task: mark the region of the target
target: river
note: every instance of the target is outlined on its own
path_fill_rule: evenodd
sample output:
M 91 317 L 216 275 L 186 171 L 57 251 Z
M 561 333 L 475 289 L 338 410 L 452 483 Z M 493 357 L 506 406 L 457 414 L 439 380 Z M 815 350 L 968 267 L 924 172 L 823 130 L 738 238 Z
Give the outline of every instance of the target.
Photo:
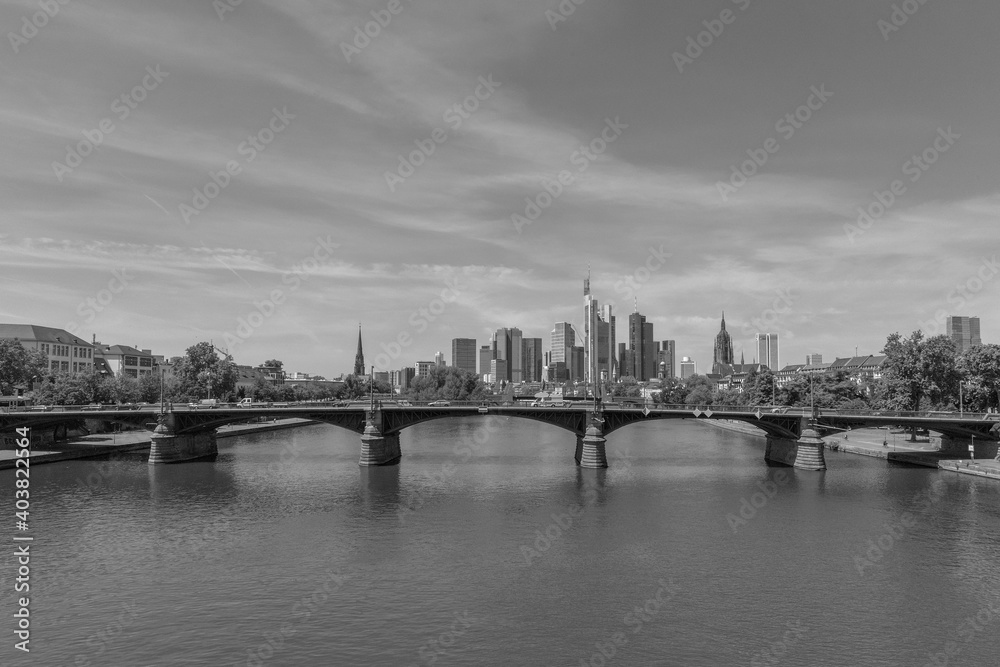
M 1000 484 L 988 480 L 829 452 L 823 474 L 766 465 L 762 440 L 685 421 L 634 425 L 608 436 L 609 470 L 581 470 L 573 464 L 575 437 L 561 429 L 522 420 L 489 417 L 435 421 L 402 432 L 400 466 L 359 469 L 359 436 L 337 428 L 319 425 L 220 440 L 218 460 L 150 467 L 141 456 L 40 465 L 31 470 L 31 654 L 14 650 L 14 548 L 2 558 L 3 665 L 684 665 L 995 665 L 1000 651 Z M 0 473 L 13 516 L 13 469 Z

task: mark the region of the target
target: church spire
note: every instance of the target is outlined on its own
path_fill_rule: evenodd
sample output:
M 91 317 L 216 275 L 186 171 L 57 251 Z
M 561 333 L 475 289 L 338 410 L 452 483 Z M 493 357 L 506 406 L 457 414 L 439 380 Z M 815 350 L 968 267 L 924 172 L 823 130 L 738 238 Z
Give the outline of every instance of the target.
M 362 345 L 361 325 L 359 322 L 359 328 L 357 349 L 354 367 L 354 375 L 359 376 L 363 376 L 366 374 L 364 360 Z
M 727 330 L 726 329 L 724 311 L 723 309 L 722 313 L 721 330 L 723 331 Z

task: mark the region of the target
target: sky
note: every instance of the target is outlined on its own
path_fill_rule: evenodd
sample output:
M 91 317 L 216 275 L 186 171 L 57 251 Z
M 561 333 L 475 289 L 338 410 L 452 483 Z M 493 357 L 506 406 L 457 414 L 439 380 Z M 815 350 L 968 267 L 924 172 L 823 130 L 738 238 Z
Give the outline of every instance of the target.
M 287 370 L 332 376 L 352 371 L 360 322 L 367 365 L 389 371 L 450 351 L 452 338 L 469 337 L 484 345 L 497 327 L 515 327 L 547 344 L 555 322 L 583 323 L 583 280 L 590 271 L 593 296 L 615 307 L 619 342 L 627 338 L 627 316 L 638 306 L 659 340 L 670 339 L 706 373 L 723 310 L 737 352 L 751 362 L 756 331 L 778 332 L 782 366 L 820 352 L 825 359 L 879 352 L 891 332 L 943 333 L 945 315 L 980 316 L 984 342 L 998 342 L 997 224 L 1000 99 L 1000 5 L 993 0 L 803 2 L 790 0 L 639 1 L 316 0 L 7 1 L 0 5 L 0 142 L 0 321 L 68 328 L 84 338 L 145 348 L 170 357 L 208 339 L 246 365 L 280 358 Z

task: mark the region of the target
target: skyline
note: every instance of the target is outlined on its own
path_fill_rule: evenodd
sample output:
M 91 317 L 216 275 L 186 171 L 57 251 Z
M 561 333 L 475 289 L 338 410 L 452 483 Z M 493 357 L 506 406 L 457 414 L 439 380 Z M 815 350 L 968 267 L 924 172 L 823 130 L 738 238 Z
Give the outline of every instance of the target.
M 677 340 L 676 354 L 708 368 L 723 309 L 737 356 L 752 361 L 754 333 L 777 332 L 782 364 L 881 350 L 890 332 L 944 333 L 944 315 L 979 316 L 988 342 L 1000 321 L 986 306 L 996 299 L 997 137 L 997 5 L 981 0 L 952 5 L 923 4 L 899 26 L 890 0 L 844 7 L 744 0 L 650 6 L 640 2 L 583 3 L 564 16 L 558 2 L 460 3 L 390 3 L 246 2 L 221 10 L 205 2 L 67 3 L 31 31 L 37 0 L 17 0 L 0 6 L 4 34 L 0 130 L 7 207 L 0 214 L 0 321 L 75 329 L 81 339 L 133 345 L 173 357 L 202 339 L 230 349 L 239 364 L 279 357 L 287 368 L 332 377 L 352 369 L 358 321 L 364 322 L 366 361 L 404 334 L 413 340 L 388 369 L 432 358 L 460 336 L 483 342 L 498 328 L 516 327 L 548 348 L 552 325 L 565 320 L 583 332 L 582 283 L 590 264 L 592 295 L 620 318 L 639 306 L 659 339 Z M 262 320 L 243 341 L 238 327 L 256 311 Z

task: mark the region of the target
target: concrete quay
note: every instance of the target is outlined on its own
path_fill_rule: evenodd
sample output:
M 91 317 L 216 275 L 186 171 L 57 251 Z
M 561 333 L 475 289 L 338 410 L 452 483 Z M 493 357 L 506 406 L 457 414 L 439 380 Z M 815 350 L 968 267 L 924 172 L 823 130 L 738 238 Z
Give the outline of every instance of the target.
M 152 433 L 148 431 L 123 431 L 125 432 L 96 434 L 73 438 L 69 441 L 45 445 L 45 449 L 32 449 L 30 460 L 32 465 L 69 460 L 90 458 L 114 454 L 133 453 L 149 453 Z M 298 427 L 318 423 L 312 420 L 292 418 L 263 423 L 245 424 L 234 424 L 221 427 L 217 430 L 216 437 L 222 438 Z M 13 450 L 0 450 L 0 470 L 15 467 L 15 454 Z
M 964 474 L 986 477 L 1000 480 L 1000 461 L 991 458 L 957 459 L 955 450 L 941 452 L 941 439 L 937 437 L 924 437 L 910 443 L 908 434 L 892 433 L 882 429 L 858 429 L 822 438 L 827 451 L 867 456 L 905 464 L 918 465 Z M 747 423 L 709 420 L 698 420 L 702 423 L 726 430 L 762 437 L 767 436 L 763 431 Z

